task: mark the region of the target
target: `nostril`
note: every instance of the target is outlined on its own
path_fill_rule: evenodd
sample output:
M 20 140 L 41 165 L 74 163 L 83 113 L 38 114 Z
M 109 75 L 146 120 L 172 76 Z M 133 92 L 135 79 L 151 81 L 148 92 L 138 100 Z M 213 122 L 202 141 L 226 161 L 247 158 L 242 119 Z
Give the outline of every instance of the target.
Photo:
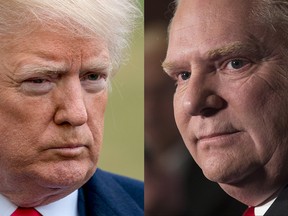
M 70 127 L 71 123 L 67 121 L 62 121 L 64 122 L 61 122 L 57 125 L 66 126 L 64 125 L 69 125 Z
M 204 117 L 209 117 L 215 115 L 218 111 L 219 113 L 219 110 L 214 108 L 205 108 L 200 111 L 200 115 Z
M 217 107 L 216 105 L 214 106 L 204 108 L 200 111 L 200 115 L 204 117 L 208 117 L 212 116 L 216 114 L 227 107 L 227 102 L 223 100 L 222 99 L 221 105 L 220 107 L 218 103 Z

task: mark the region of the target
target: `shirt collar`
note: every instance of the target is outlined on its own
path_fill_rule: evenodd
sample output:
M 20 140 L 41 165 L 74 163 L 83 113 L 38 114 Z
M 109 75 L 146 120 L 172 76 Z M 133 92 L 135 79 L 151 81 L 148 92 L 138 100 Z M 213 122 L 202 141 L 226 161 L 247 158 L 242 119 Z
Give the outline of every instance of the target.
M 276 199 L 275 197 L 273 200 L 272 198 L 272 200 L 268 202 L 263 205 L 255 207 L 254 212 L 255 212 L 255 216 L 263 216 L 270 207 L 272 204 Z
M 57 201 L 44 206 L 41 206 L 34 208 L 44 216 L 52 216 L 50 215 L 57 216 L 61 216 L 65 215 L 74 216 L 78 216 L 77 206 L 78 194 L 78 190 L 77 190 L 65 197 Z M 3 216 L 10 216 L 17 208 L 17 206 L 10 202 L 7 198 L 0 194 L 0 215 Z

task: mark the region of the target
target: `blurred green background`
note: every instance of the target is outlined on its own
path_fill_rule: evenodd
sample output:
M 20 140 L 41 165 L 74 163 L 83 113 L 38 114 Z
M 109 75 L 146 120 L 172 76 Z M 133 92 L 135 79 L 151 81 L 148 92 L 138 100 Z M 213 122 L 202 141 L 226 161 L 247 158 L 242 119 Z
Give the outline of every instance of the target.
M 129 59 L 112 80 L 112 90 L 109 95 L 108 105 L 105 116 L 105 120 L 104 143 L 102 149 L 98 167 L 116 173 L 132 177 L 140 180 L 144 180 L 144 22 L 142 18 L 137 29 L 135 30 L 130 50 L 128 50 L 129 54 Z M 142 11 L 143 13 L 144 4 L 144 0 L 140 1 Z

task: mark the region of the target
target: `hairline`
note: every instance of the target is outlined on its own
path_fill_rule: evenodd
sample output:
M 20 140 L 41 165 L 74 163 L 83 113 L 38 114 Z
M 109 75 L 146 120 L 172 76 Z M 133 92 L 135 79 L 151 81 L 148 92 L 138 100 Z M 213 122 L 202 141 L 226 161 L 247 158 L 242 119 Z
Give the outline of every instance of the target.
M 106 42 L 114 69 L 118 69 L 125 56 L 123 51 L 129 47 L 130 39 L 132 35 L 132 31 L 135 29 L 138 18 L 142 15 L 138 7 L 137 0 L 125 0 L 125 2 L 117 3 L 117 0 L 89 0 L 82 2 L 76 0 L 72 0 L 68 2 L 63 2 L 59 0 L 48 1 L 44 0 L 30 0 L 25 2 L 21 0 L 11 0 L 7 3 L 0 0 L 0 11 L 8 8 L 9 10 L 0 16 L 0 37 L 5 38 L 4 43 L 8 40 L 12 41 L 13 39 L 18 40 L 27 36 L 42 27 L 49 31 L 59 34 L 69 34 L 70 37 L 79 37 L 92 39 L 97 38 Z M 17 18 L 23 16 L 23 21 Z M 87 14 L 82 15 L 87 9 Z M 4 27 L 1 26 L 3 22 Z M 1 45 L 6 45 L 2 43 Z

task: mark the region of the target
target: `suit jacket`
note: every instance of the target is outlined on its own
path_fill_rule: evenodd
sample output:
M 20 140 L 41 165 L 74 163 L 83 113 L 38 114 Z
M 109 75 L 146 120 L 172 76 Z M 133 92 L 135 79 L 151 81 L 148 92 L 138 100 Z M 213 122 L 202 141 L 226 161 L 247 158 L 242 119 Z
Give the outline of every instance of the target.
M 125 177 L 103 171 L 104 170 L 97 169 L 96 173 L 92 177 L 85 185 L 79 189 L 78 208 L 79 216 L 144 216 L 144 186 L 143 182 L 142 182 Z
M 267 211 L 264 215 L 265 216 L 288 216 L 288 186 L 286 186 L 280 193 L 279 195 Z

